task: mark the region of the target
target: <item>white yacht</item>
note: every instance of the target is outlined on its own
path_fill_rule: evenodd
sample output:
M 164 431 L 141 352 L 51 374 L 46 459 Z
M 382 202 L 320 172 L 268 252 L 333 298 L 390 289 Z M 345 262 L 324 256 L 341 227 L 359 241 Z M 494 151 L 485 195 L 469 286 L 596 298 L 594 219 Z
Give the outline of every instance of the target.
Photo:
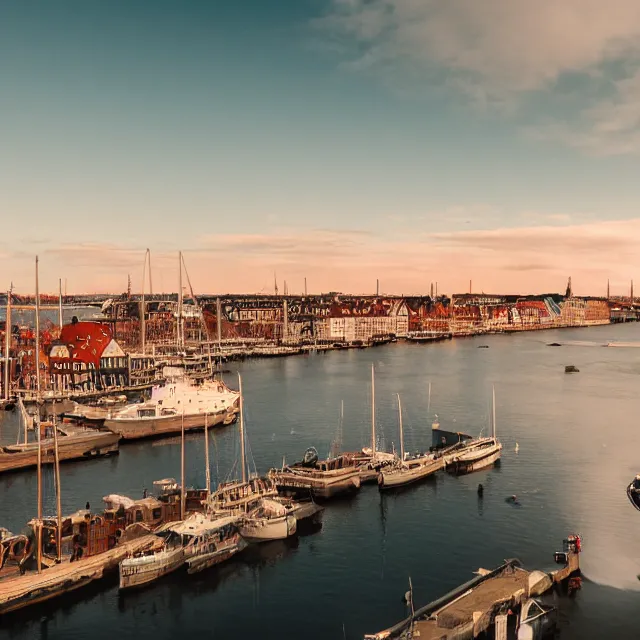
M 181 432 L 183 421 L 185 430 L 190 430 L 203 428 L 206 420 L 208 426 L 233 423 L 236 418 L 239 394 L 225 385 L 223 381 L 211 381 L 201 385 L 194 385 L 185 380 L 177 380 L 160 387 L 154 387 L 150 401 L 137 404 L 132 404 L 109 414 L 104 423 L 105 427 L 126 439 L 133 439 Z

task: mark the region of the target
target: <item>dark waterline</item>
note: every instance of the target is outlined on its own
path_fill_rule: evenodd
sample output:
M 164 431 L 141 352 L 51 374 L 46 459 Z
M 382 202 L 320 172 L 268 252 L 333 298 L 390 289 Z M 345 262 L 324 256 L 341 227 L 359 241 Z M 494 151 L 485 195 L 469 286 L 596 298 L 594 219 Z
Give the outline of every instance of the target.
M 504 445 L 501 467 L 460 478 L 444 476 L 396 494 L 381 496 L 375 486 L 367 486 L 352 500 L 328 504 L 321 531 L 292 542 L 267 544 L 213 571 L 191 578 L 175 576 L 130 596 L 119 598 L 115 582 L 0 621 L 0 634 L 9 638 L 113 638 L 114 634 L 146 640 L 193 634 L 222 638 L 240 637 L 328 639 L 353 638 L 388 627 L 407 614 L 402 599 L 411 575 L 417 604 L 425 603 L 471 577 L 479 567 L 492 567 L 515 555 L 531 568 L 553 569 L 553 553 L 567 533 L 578 530 L 584 536 L 584 588 L 575 600 L 561 602 L 562 639 L 638 637 L 637 611 L 640 604 L 640 518 L 627 499 L 624 488 L 640 469 L 639 409 L 640 349 L 599 347 L 608 341 L 640 342 L 640 324 L 463 339 L 428 346 L 398 344 L 374 349 L 241 363 L 250 447 L 258 470 L 296 459 L 312 444 L 324 456 L 337 432 L 341 399 L 345 405 L 344 448 L 353 449 L 368 443 L 370 431 L 370 362 L 376 365 L 377 429 L 387 448 L 398 444 L 395 392 L 402 394 L 407 450 L 428 445 L 434 412 L 442 425 L 476 434 L 490 425 L 491 384 L 496 388 L 498 434 Z M 115 492 L 137 496 L 156 479 L 181 473 L 179 440 L 125 444 L 116 458 L 62 466 L 63 511 L 71 512 L 89 502 L 98 510 L 103 495 Z M 18 532 L 35 510 L 35 474 L 29 472 L 0 478 L 0 525 Z M 237 426 L 211 433 L 213 477 L 223 480 L 237 455 Z M 202 434 L 187 439 L 187 484 L 204 485 L 204 450 Z M 2 416 L 1 441 L 15 441 L 15 417 Z M 55 512 L 52 472 L 45 471 L 46 512 Z M 515 492 L 523 506 L 515 508 L 504 499 Z M 578 343 L 554 349 L 545 345 L 553 341 Z M 478 501 L 476 487 L 481 481 L 485 488 L 483 501 Z M 566 364 L 577 365 L 579 374 L 564 374 Z M 428 381 L 432 384 L 431 409 L 427 415 Z

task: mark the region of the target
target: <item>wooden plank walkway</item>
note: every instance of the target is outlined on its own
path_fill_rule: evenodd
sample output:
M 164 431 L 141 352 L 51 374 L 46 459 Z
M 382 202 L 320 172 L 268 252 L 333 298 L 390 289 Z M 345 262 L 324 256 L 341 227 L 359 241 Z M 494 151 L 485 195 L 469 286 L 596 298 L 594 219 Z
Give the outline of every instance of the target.
M 20 576 L 11 575 L 0 581 L 0 614 L 6 613 L 54 598 L 84 586 L 95 580 L 102 578 L 105 571 L 117 568 L 121 560 L 131 553 L 154 548 L 161 544 L 161 540 L 155 535 L 147 535 L 125 543 L 103 553 L 74 562 L 64 562 L 44 570 L 39 574 L 33 572 Z

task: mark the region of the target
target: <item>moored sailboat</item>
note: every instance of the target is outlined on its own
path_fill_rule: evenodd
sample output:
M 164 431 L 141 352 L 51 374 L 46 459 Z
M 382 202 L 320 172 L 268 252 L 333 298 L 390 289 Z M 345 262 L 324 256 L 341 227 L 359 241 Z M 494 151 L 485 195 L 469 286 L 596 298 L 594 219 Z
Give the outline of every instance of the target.
M 297 530 L 297 521 L 293 506 L 276 500 L 278 492 L 275 481 L 270 478 L 247 478 L 247 471 L 244 420 L 244 405 L 241 376 L 238 375 L 239 382 L 240 450 L 241 482 L 230 482 L 220 486 L 217 491 L 209 495 L 207 502 L 207 509 L 209 513 L 241 515 L 239 529 L 243 537 L 253 542 L 283 539 L 295 534 Z
M 443 456 L 445 461 L 447 471 L 460 475 L 480 470 L 488 467 L 494 464 L 500 459 L 501 455 L 502 445 L 496 436 L 495 399 L 495 389 L 493 389 L 492 403 L 492 436 L 483 438 L 466 443 L 458 450 L 448 455 Z
M 399 429 L 401 454 L 398 464 L 382 469 L 378 477 L 379 489 L 382 490 L 395 488 L 408 485 L 424 479 L 432 475 L 444 467 L 444 462 L 442 458 L 432 454 L 427 454 L 410 458 L 405 457 L 401 401 L 398 393 Z

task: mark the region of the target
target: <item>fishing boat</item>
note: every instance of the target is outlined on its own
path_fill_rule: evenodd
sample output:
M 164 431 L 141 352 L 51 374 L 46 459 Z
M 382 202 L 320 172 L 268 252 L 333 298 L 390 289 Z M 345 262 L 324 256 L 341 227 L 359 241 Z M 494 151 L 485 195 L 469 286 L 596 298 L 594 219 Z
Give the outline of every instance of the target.
M 190 384 L 185 380 L 178 380 L 153 389 L 151 400 L 143 403 L 130 405 L 109 415 L 104 422 L 104 427 L 126 439 L 136 439 L 180 432 L 184 421 L 184 429 L 191 430 L 204 428 L 205 418 L 211 427 L 220 424 L 230 424 L 235 421 L 238 393 L 228 388 L 221 380 L 214 385 L 206 385 L 198 386 Z
M 395 488 L 408 485 L 424 479 L 432 475 L 445 466 L 442 457 L 431 454 L 420 455 L 413 457 L 406 457 L 404 449 L 404 441 L 401 400 L 397 393 L 399 416 L 399 432 L 401 452 L 400 458 L 397 464 L 382 469 L 378 477 L 379 490 Z
M 640 510 L 640 474 L 637 474 L 627 488 L 627 495 L 630 501 L 636 509 Z
M 194 514 L 185 520 L 175 524 L 169 525 L 155 535 L 163 539 L 162 547 L 158 550 L 136 554 L 123 560 L 119 566 L 119 590 L 125 590 L 146 585 L 186 565 L 189 573 L 194 573 L 219 563 L 235 554 L 247 545 L 241 541 L 236 525 L 238 518 L 234 516 L 212 519 L 202 514 Z
M 357 455 L 347 453 L 327 460 L 319 460 L 317 450 L 312 446 L 305 453 L 302 461 L 289 465 L 283 464 L 281 469 L 272 468 L 268 473 L 268 477 L 274 480 L 280 493 L 293 496 L 301 495 L 306 496 L 310 495 L 315 498 L 326 499 L 359 491 L 361 484 L 361 462 Z
M 465 444 L 459 449 L 448 455 L 443 455 L 447 471 L 460 475 L 469 473 L 486 468 L 494 464 L 500 459 L 501 455 L 502 445 L 499 441 L 496 436 L 495 403 L 495 388 L 493 391 L 492 436 L 471 441 Z
M 102 431 L 69 426 L 62 426 L 43 421 L 40 425 L 44 432 L 43 436 L 40 442 L 41 452 L 41 463 L 46 464 L 52 464 L 54 460 L 54 445 L 53 430 L 57 430 L 58 440 L 58 453 L 60 462 L 89 459 L 117 454 L 119 449 L 119 436 L 109 431 Z M 25 442 L 0 447 L 0 473 L 15 471 L 36 467 L 38 463 L 38 442 Z

